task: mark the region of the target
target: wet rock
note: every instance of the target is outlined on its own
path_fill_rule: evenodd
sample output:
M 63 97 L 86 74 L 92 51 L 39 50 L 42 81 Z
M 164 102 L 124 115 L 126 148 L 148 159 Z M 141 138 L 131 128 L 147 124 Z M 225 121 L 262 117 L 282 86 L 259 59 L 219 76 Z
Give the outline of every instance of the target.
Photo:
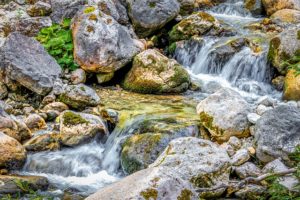
M 39 1 L 37 2 L 33 5 L 32 5 L 27 8 L 27 12 L 30 16 L 34 17 L 41 16 L 46 16 L 50 14 L 51 12 L 51 5 L 42 1 Z
M 60 147 L 60 136 L 59 134 L 51 133 L 47 134 L 39 135 L 37 135 L 33 137 L 25 143 L 23 145 L 27 151 L 35 151 L 39 152 L 42 151 L 46 151 L 50 150 L 50 151 L 54 150 L 58 150 Z
M 257 120 L 258 121 L 260 117 L 261 116 L 255 113 L 251 113 L 247 115 L 247 117 L 250 123 L 255 124 L 256 124 Z
M 24 183 L 24 182 L 28 183 L 28 190 L 34 190 L 32 191 L 41 190 L 45 190 L 47 189 L 49 184 L 47 178 L 40 176 L 26 176 L 6 175 L 0 175 L 0 185 L 0 194 L 15 194 L 24 192 L 19 186 L 18 184 L 19 182 Z
M 263 173 L 269 173 L 280 172 L 285 171 L 289 169 L 286 165 L 282 163 L 280 159 L 277 159 L 273 161 L 264 166 L 264 167 L 262 170 Z M 279 183 L 280 184 L 289 190 L 294 191 L 298 189 L 295 189 L 295 187 L 299 182 L 295 176 L 293 175 L 287 175 L 278 179 Z
M 269 162 L 279 157 L 288 162 L 289 160 L 288 155 L 295 151 L 296 146 L 299 145 L 300 137 L 300 111 L 298 108 L 282 105 L 275 108 L 264 113 L 258 121 L 255 126 L 255 138 L 257 145 L 256 151 L 256 155 L 260 161 L 265 162 L 263 163 Z
M 300 22 L 300 11 L 298 10 L 287 9 L 283 9 L 276 12 L 270 17 L 273 20 L 278 21 L 282 23 L 288 23 L 299 24 Z
M 300 10 L 300 2 L 296 0 L 275 0 L 277 1 L 271 0 L 262 0 L 262 2 L 266 11 L 268 15 L 272 15 L 274 13 L 279 10 L 286 9 L 291 9 Z
M 250 162 L 247 162 L 243 164 L 234 168 L 235 173 L 236 173 L 239 178 L 244 179 L 248 177 L 259 177 L 257 176 L 261 175 L 261 170 L 254 164 Z
M 72 84 L 76 84 L 75 85 L 77 84 L 84 83 L 86 82 L 86 74 L 84 70 L 80 69 L 77 69 L 71 73 L 71 80 Z
M 13 138 L 8 136 L 1 132 L 0 133 L 0 156 L 1 154 L 0 161 L 0 168 L 14 169 L 18 169 L 22 167 L 25 162 L 26 156 L 26 152 L 24 148 L 18 141 Z
M 97 73 L 108 73 L 113 72 L 123 67 L 131 61 L 133 57 L 137 54 L 144 48 L 144 44 L 140 41 L 132 37 L 127 27 L 121 25 L 112 17 L 99 10 L 100 9 L 93 6 L 87 6 L 77 14 L 72 27 L 74 43 L 74 56 L 76 61 L 85 71 Z
M 148 121 L 144 121 L 140 128 L 141 133 L 137 132 L 135 135 L 131 136 L 126 140 L 122 146 L 121 160 L 121 164 L 125 172 L 130 174 L 137 171 L 145 168 L 154 162 L 167 146 L 171 140 L 179 137 L 198 136 L 199 131 L 197 125 L 190 125 L 180 124 L 180 122 L 176 122 L 169 124 L 166 122 L 154 120 L 152 122 Z
M 31 131 L 35 131 L 40 130 L 46 127 L 47 126 L 45 120 L 40 115 L 36 114 L 32 114 L 30 115 L 25 119 L 25 123 L 27 126 Z
M 63 19 L 68 18 L 73 18 L 78 11 L 83 8 L 86 2 L 86 0 L 51 0 L 51 4 L 52 10 L 51 18 L 54 23 L 60 23 Z
M 62 92 L 59 97 L 59 101 L 60 101 L 75 109 L 84 109 L 85 107 L 92 106 L 96 106 L 100 104 L 100 98 L 95 91 L 91 88 L 83 84 L 80 84 L 76 85 L 65 85 Z
M 242 150 L 238 150 L 233 156 L 231 162 L 231 164 L 235 166 L 239 166 L 243 164 L 249 160 L 250 158 L 250 156 L 247 149 L 240 149 Z
M 231 136 L 235 136 L 240 138 L 249 136 L 250 133 L 249 128 L 249 124 L 247 116 L 251 111 L 250 105 L 236 92 L 230 89 L 221 89 L 216 92 L 200 102 L 197 107 L 197 112 L 200 116 L 201 124 L 207 129 L 211 135 L 211 137 L 219 142 L 223 142 L 228 140 Z
M 13 31 L 17 31 L 27 36 L 31 37 L 35 37 L 39 32 L 42 28 L 49 27 L 52 25 L 52 21 L 51 21 L 50 17 L 29 17 L 27 18 L 23 18 L 19 19 L 15 22 L 11 28 Z
M 248 184 L 247 186 L 242 189 L 236 192 L 235 193 L 236 196 L 242 199 L 256 200 L 260 198 L 261 198 L 267 194 L 267 188 L 263 186 L 251 184 Z
M 277 101 L 274 99 L 270 97 L 266 96 L 262 97 L 257 101 L 257 103 L 258 105 L 262 105 L 266 107 L 270 106 L 274 106 L 275 105 Z
M 132 69 L 128 73 L 125 78 L 123 85 L 125 89 L 141 93 L 178 93 L 183 92 L 187 90 L 190 84 L 190 79 L 189 75 L 185 69 L 179 64 L 174 60 L 166 57 L 156 50 L 150 49 L 141 53 L 134 58 L 133 65 Z
M 300 100 L 300 76 L 297 76 L 296 71 L 294 70 L 288 70 L 287 74 L 285 78 L 284 86 L 283 99 L 286 100 L 293 100 L 297 101 Z
M 70 111 L 66 111 L 59 116 L 60 122 L 60 130 L 61 142 L 63 145 L 70 146 L 75 146 L 89 141 L 97 136 L 100 137 L 104 137 L 107 132 L 107 129 L 103 121 L 100 117 L 94 115 L 82 113 L 78 113 Z
M 152 34 L 161 28 L 168 22 L 175 18 L 178 14 L 180 10 L 180 4 L 175 0 L 153 0 L 155 1 L 145 0 L 136 1 L 134 0 L 126 0 L 129 8 L 128 11 L 129 16 L 133 24 L 135 31 L 139 37 L 143 38 L 148 36 Z
M 113 72 L 111 73 L 99 73 L 96 75 L 97 79 L 97 82 L 100 84 L 105 83 L 109 81 L 113 78 L 114 74 Z
M 7 97 L 8 93 L 7 87 L 2 83 L 0 81 L 0 100 L 1 100 Z
M 286 65 L 282 65 L 282 63 L 292 58 L 300 49 L 300 45 L 299 30 L 296 28 L 288 28 L 280 34 L 272 39 L 270 42 L 270 46 L 268 56 L 274 67 L 283 75 L 287 73 L 287 69 Z M 295 41 L 291 43 L 290 41 Z
M 262 15 L 264 10 L 263 5 L 261 0 L 246 0 L 244 6 L 245 4 L 245 8 L 249 10 L 253 15 Z
M 61 69 L 55 60 L 45 50 L 40 43 L 33 39 L 20 34 L 21 33 L 12 33 L 7 39 L 3 49 L 4 57 L 4 67 L 5 74 L 7 78 L 17 82 L 23 86 L 36 93 L 40 95 L 44 95 L 50 92 L 54 84 L 54 80 L 58 78 L 61 73 Z

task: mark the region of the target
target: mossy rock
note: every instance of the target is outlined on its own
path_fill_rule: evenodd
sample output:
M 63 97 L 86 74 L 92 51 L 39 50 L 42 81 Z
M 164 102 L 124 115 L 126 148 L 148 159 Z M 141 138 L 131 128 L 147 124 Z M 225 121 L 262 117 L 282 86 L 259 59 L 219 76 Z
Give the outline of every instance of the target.
M 300 99 L 300 76 L 298 75 L 297 75 L 296 71 L 292 69 L 293 70 L 288 70 L 288 72 L 285 78 L 284 86 L 283 99 L 286 100 L 290 100 L 299 101 Z

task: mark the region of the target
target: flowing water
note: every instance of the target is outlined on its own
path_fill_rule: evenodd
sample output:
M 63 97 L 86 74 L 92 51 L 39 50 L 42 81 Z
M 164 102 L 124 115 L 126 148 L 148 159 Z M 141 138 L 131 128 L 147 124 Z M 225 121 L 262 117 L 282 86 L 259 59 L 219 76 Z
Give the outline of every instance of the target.
M 269 95 L 276 98 L 279 94 L 274 90 L 270 84 L 272 75 L 272 71 L 267 61 L 268 44 L 262 42 L 262 50 L 256 54 L 250 47 L 245 47 L 227 59 L 221 59 L 216 55 L 217 47 L 234 38 L 245 37 L 254 37 L 249 30 L 242 28 L 247 24 L 259 21 L 261 19 L 252 17 L 250 13 L 244 9 L 242 0 L 230 0 L 207 11 L 218 19 L 230 25 L 233 29 L 237 30 L 237 35 L 233 37 L 223 37 L 219 38 L 209 37 L 205 37 L 198 41 L 189 41 L 180 47 L 176 49 L 174 57 L 189 71 L 193 80 L 201 84 L 202 92 L 190 92 L 185 96 L 164 96 L 142 95 L 110 90 L 100 93 L 104 105 L 120 112 L 120 121 L 117 127 L 110 135 L 106 141 L 96 141 L 74 148 L 67 148 L 54 152 L 42 152 L 29 154 L 27 161 L 21 173 L 26 174 L 46 176 L 54 187 L 64 190 L 68 190 L 77 192 L 85 196 L 94 192 L 98 189 L 106 185 L 116 181 L 124 176 L 120 167 L 120 145 L 127 135 L 134 133 L 138 124 L 146 118 L 151 119 L 156 119 L 159 117 L 167 117 L 171 116 L 184 122 L 198 119 L 195 110 L 196 102 L 203 98 L 208 94 L 213 92 L 216 88 L 223 87 L 230 87 L 238 91 L 244 96 L 249 98 L 253 101 L 262 96 Z M 264 41 L 264 36 L 258 35 L 257 37 Z

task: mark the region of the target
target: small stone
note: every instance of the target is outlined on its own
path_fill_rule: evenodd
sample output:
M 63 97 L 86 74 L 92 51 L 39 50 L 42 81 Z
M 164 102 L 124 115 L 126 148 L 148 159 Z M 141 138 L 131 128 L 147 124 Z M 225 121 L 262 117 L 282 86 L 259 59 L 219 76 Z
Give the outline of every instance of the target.
M 36 114 L 32 114 L 30 115 L 25 119 L 25 123 L 30 130 L 34 131 L 42 129 L 46 127 L 46 123 L 44 119 L 40 115 Z
M 0 169 L 0 175 L 7 175 L 8 174 L 8 170 L 6 169 Z
M 251 155 L 255 155 L 256 151 L 254 147 L 248 147 L 247 149 L 250 154 Z
M 243 179 L 249 177 L 256 177 L 260 175 L 261 174 L 261 170 L 254 164 L 250 162 L 247 162 L 243 164 L 243 165 L 235 167 L 234 169 L 239 178 Z
M 24 107 L 23 110 L 26 115 L 28 115 L 35 112 L 35 109 L 31 106 L 29 107 Z
M 50 95 L 45 96 L 42 101 L 42 104 L 45 105 L 49 104 L 55 101 L 56 97 L 56 96 L 52 94 L 48 94 Z
M 287 105 L 294 107 L 296 107 L 297 109 L 298 105 L 296 101 L 289 101 L 288 100 Z
M 78 69 L 74 70 L 71 74 L 71 77 L 70 77 L 72 84 L 77 85 L 75 84 L 85 83 L 86 81 L 86 74 L 84 70 L 80 69 Z
M 58 111 L 60 113 L 66 110 L 69 110 L 69 108 L 65 103 L 59 102 L 55 102 L 51 103 L 47 105 L 42 109 L 44 112 L 51 111 L 51 110 Z
M 114 72 L 110 72 L 112 73 L 99 73 L 96 75 L 97 79 L 97 82 L 100 84 L 105 83 L 109 81 L 113 78 L 114 74 Z
M 232 165 L 237 166 L 241 165 L 246 162 L 250 159 L 250 154 L 249 156 L 248 150 L 244 149 L 240 149 L 242 150 L 238 150 L 234 156 L 232 157 L 231 161 Z
M 256 200 L 262 198 L 265 194 L 266 196 L 266 188 L 263 186 L 251 184 L 246 185 L 243 189 L 241 189 L 235 193 L 236 196 L 242 199 L 252 200 Z
M 227 145 L 226 143 L 225 148 L 229 156 L 232 157 L 236 152 L 232 146 L 228 144 Z
M 250 126 L 250 128 L 249 128 L 251 136 L 254 136 L 255 134 L 255 126 L 253 125 L 254 126 Z
M 256 124 L 256 123 L 260 118 L 261 116 L 255 113 L 249 113 L 247 116 L 248 119 L 250 123 L 255 124 Z
M 271 107 L 267 107 L 263 105 L 259 105 L 256 110 L 257 114 L 261 116 L 262 115 L 267 111 L 273 109 Z
M 257 101 L 258 106 L 259 105 L 263 105 L 267 107 L 275 105 L 273 104 L 276 103 L 276 99 L 275 101 L 273 98 L 266 96 L 262 97 Z
M 230 145 L 236 150 L 240 149 L 240 148 L 242 144 L 240 139 L 234 136 L 233 136 L 229 138 L 228 144 Z

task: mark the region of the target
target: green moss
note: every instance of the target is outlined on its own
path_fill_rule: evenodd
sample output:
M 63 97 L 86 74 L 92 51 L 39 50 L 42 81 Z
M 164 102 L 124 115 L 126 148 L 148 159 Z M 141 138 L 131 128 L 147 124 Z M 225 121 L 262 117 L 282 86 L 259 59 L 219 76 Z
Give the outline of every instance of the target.
M 153 189 L 154 188 L 150 188 L 146 190 L 145 190 L 140 193 L 141 195 L 142 196 L 143 196 L 145 200 L 157 200 L 158 196 L 158 194 L 157 190 Z
M 68 111 L 64 113 L 63 118 L 63 124 L 67 126 L 69 126 L 81 124 L 89 124 L 89 121 L 86 120 L 80 116 L 80 115 L 70 111 Z
M 84 14 L 88 14 L 95 11 L 96 10 L 95 7 L 91 6 L 87 7 L 84 9 Z
M 183 191 L 182 189 L 180 196 L 177 197 L 177 200 L 191 200 L 192 192 L 190 190 L 186 189 L 184 189 Z
M 220 136 L 224 135 L 224 130 L 217 127 L 213 125 L 213 117 L 212 117 L 204 112 L 201 112 L 200 115 L 200 121 L 203 126 L 209 130 L 211 130 L 215 132 L 215 134 Z
M 156 7 L 156 3 L 154 2 L 150 2 L 149 5 L 150 8 L 155 8 Z
M 170 46 L 169 44 L 168 50 L 169 54 L 174 54 L 177 47 L 176 42 L 173 42 L 173 44 L 172 42 Z
M 171 82 L 172 81 L 178 84 L 179 85 L 183 84 L 184 83 L 190 83 L 190 79 L 189 75 L 185 69 L 180 65 L 175 65 L 174 69 L 175 73 L 173 77 L 171 78 Z
M 300 40 L 300 30 L 298 30 L 297 33 L 297 39 Z
M 85 90 L 86 92 L 85 87 L 81 86 L 80 89 L 81 90 L 85 92 Z

